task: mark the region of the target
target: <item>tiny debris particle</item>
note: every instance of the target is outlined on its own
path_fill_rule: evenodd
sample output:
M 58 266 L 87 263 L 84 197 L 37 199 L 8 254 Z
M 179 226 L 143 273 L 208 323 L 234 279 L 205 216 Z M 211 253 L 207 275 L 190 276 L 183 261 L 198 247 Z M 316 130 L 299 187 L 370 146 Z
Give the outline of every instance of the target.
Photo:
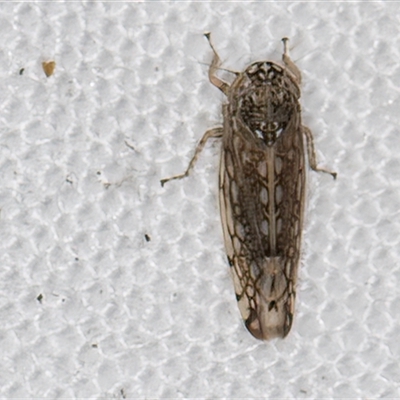
M 55 69 L 56 63 L 55 61 L 49 61 L 47 62 L 42 62 L 42 67 L 44 72 L 47 77 L 49 77 L 52 75 L 53 75 Z
M 42 303 L 43 295 L 41 294 L 39 294 L 36 299 L 38 299 L 36 300 L 40 303 Z
M 146 241 L 148 242 L 151 241 L 151 237 L 149 235 L 145 234 L 144 236 Z
M 135 151 L 135 150 L 134 146 L 128 143 L 129 142 L 125 140 L 125 145 L 132 150 Z
M 19 71 L 19 75 L 23 75 L 25 68 L 21 68 Z

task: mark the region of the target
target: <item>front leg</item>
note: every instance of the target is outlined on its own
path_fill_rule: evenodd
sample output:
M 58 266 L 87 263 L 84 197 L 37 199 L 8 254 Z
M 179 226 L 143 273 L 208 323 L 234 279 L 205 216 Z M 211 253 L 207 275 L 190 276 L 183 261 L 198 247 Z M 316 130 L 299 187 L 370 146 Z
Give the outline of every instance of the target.
M 298 85 L 300 85 L 302 80 L 301 76 L 301 72 L 291 59 L 289 55 L 288 47 L 288 43 L 289 39 L 287 37 L 283 38 L 282 37 L 282 41 L 284 46 L 284 51 L 282 57 L 282 59 L 287 69 L 292 73 L 296 80 Z
M 205 33 L 204 35 L 207 39 L 213 51 L 214 55 L 213 59 L 208 72 L 210 82 L 219 89 L 227 96 L 228 96 L 230 87 L 230 85 L 216 76 L 216 72 L 219 68 L 221 61 L 217 53 L 212 44 L 211 39 L 211 33 Z

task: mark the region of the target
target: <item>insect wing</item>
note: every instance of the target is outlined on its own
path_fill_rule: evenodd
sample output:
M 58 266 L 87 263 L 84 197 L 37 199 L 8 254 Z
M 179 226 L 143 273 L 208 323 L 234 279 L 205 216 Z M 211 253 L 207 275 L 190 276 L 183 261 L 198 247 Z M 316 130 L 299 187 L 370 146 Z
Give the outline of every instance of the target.
M 238 305 L 247 328 L 256 338 L 266 340 L 275 337 L 285 337 L 290 330 L 293 318 L 295 295 L 295 288 L 300 252 L 300 245 L 304 206 L 305 172 L 304 146 L 299 112 L 295 113 L 272 145 L 261 147 L 247 137 L 246 127 L 238 116 L 232 114 L 225 105 L 224 110 L 224 130 L 220 169 L 220 206 L 225 243 L 229 263 L 231 267 Z

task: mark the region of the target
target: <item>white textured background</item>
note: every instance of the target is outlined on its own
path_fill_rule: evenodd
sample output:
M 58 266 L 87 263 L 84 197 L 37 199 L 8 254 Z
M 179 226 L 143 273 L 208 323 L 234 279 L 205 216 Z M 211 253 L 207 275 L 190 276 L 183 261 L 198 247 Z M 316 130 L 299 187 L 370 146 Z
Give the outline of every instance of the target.
M 185 397 L 264 398 L 382 398 L 399 396 L 400 359 L 400 109 L 400 3 L 365 3 L 68 3 L 0 3 L 0 394 L 2 398 L 181 398 Z M 158 180 L 184 170 L 203 131 L 220 123 L 223 95 L 208 82 L 207 73 L 212 54 L 202 33 L 209 30 L 226 68 L 241 70 L 252 61 L 263 59 L 281 60 L 281 37 L 290 36 L 291 55 L 302 71 L 304 122 L 313 130 L 321 164 L 339 172 L 337 182 L 323 174 L 310 173 L 308 217 L 298 289 L 297 312 L 293 330 L 286 339 L 262 343 L 252 338 L 241 322 L 224 253 L 217 201 L 218 143 L 208 144 L 189 180 L 171 182 L 162 189 Z M 58 62 L 53 76 L 46 78 L 40 66 L 45 59 Z

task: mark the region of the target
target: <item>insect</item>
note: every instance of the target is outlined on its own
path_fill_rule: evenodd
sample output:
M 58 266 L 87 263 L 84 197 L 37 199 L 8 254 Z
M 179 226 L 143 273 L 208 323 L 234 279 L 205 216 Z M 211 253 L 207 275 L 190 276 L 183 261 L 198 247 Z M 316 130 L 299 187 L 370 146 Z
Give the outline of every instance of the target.
M 220 59 L 212 44 L 209 32 L 206 36 L 213 52 L 213 59 L 209 69 L 209 81 L 227 96 L 227 104 L 223 104 L 223 126 L 208 130 L 201 139 L 185 173 L 161 181 L 162 185 L 171 180 L 188 176 L 208 138 L 222 138 L 219 181 L 220 208 L 226 252 L 233 278 L 238 305 L 246 327 L 255 338 L 265 340 L 277 337 L 285 337 L 290 331 L 293 320 L 305 203 L 306 175 L 306 148 L 311 169 L 331 174 L 335 180 L 336 173 L 317 167 L 312 132 L 301 123 L 300 93 L 301 73 L 288 55 L 288 38 L 283 38 L 283 65 L 269 61 L 254 62 L 242 72 L 232 72 L 237 76 L 231 85 L 217 77 L 216 72 L 220 65 Z

